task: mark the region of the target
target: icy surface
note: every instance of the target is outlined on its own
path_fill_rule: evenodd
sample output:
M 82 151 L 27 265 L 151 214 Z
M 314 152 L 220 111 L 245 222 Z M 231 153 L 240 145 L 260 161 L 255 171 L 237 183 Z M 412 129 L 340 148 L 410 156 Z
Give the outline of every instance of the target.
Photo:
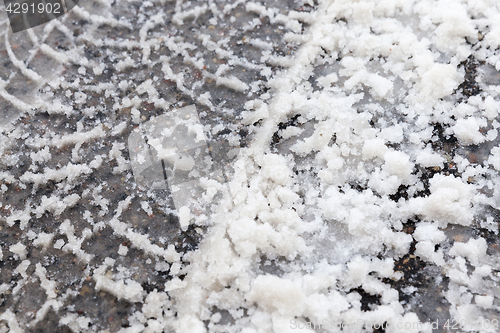
M 207 219 L 213 211 L 212 207 L 218 204 L 216 197 L 223 197 L 227 200 L 231 200 L 226 181 L 228 175 L 223 173 L 224 164 L 220 164 L 218 159 L 219 155 L 225 153 L 220 149 L 222 145 L 219 141 L 213 144 L 220 151 L 212 153 L 214 147 L 209 147 L 195 106 L 191 105 L 170 112 L 170 113 L 154 117 L 136 129 L 129 135 L 128 142 L 129 154 L 135 182 L 144 189 L 167 189 L 179 214 L 179 223 L 184 231 L 191 222 L 199 224 Z M 197 216 L 191 221 L 191 214 Z M 229 156 L 230 151 L 226 151 L 226 156 Z
M 32 30 L 11 34 L 3 6 L 0 18 L 0 332 L 47 331 L 68 332 L 282 332 L 309 331 L 396 332 L 495 332 L 499 331 L 498 248 L 500 149 L 498 145 L 500 77 L 500 9 L 496 1 L 421 0 L 359 1 L 125 1 L 81 1 L 69 14 Z M 226 181 L 226 195 L 218 194 Z

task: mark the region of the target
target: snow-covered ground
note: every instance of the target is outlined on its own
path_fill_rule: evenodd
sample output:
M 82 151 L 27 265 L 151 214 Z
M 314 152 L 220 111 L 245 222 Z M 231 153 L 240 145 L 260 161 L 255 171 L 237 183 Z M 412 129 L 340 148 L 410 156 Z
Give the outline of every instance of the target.
M 178 1 L 82 0 L 69 14 L 34 29 L 12 34 L 3 6 L 0 11 L 0 332 L 341 332 L 499 332 L 499 305 L 500 148 L 498 139 L 500 100 L 500 5 L 497 1 L 403 0 Z M 180 137 L 168 121 L 180 114 L 196 149 L 179 158 Z M 158 166 L 144 174 L 144 163 Z M 192 198 L 186 197 L 186 188 L 196 189 Z M 151 185 L 154 177 L 165 185 Z

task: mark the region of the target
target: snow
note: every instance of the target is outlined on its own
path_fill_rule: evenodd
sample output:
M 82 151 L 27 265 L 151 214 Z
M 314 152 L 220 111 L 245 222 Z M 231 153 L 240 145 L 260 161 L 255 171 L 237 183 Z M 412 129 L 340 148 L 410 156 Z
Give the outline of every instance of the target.
M 65 245 L 65 241 L 62 239 L 58 239 L 54 244 L 54 248 L 59 249 L 60 249 Z
M 472 213 L 470 209 L 472 197 L 472 190 L 470 185 L 463 183 L 461 179 L 451 176 L 435 175 L 430 181 L 430 190 L 431 194 L 426 198 L 416 198 L 409 203 L 417 214 L 421 214 L 430 220 L 436 221 L 440 226 L 444 227 L 448 223 L 454 223 L 466 226 L 472 224 Z
M 455 242 L 453 246 L 450 250 L 450 254 L 456 256 L 461 256 L 467 258 L 473 265 L 477 265 L 481 261 L 485 259 L 487 246 L 485 238 L 479 238 L 477 239 L 470 239 L 467 243 Z
M 26 272 L 31 263 L 31 261 L 29 260 L 24 260 L 15 268 L 15 272 L 19 274 L 24 278 L 26 279 L 28 276 Z
M 445 240 L 446 236 L 444 232 L 438 229 L 436 225 L 429 223 L 421 222 L 423 223 L 419 223 L 414 232 L 413 237 L 418 241 L 429 241 L 434 244 L 438 244 Z
M 410 161 L 408 155 L 402 152 L 390 151 L 383 155 L 384 161 L 385 161 L 384 170 L 390 174 L 396 175 L 399 178 L 404 181 L 409 179 L 414 165 Z
M 119 246 L 118 253 L 119 255 L 123 256 L 127 255 L 128 251 L 128 248 L 127 247 L 120 244 Z
M 480 306 L 484 308 L 490 308 L 492 307 L 493 299 L 494 299 L 493 296 L 489 295 L 485 296 L 480 295 L 476 295 L 475 298 L 475 303 Z
M 188 207 L 186 206 L 181 206 L 179 209 L 179 221 L 180 225 L 183 230 L 186 230 L 189 225 L 190 221 L 190 211 Z
M 443 157 L 438 154 L 434 153 L 431 149 L 425 149 L 419 152 L 418 151 L 418 156 L 416 158 L 416 163 L 417 163 L 424 167 L 440 167 L 444 164 L 445 160 Z
M 41 232 L 41 233 L 38 234 L 36 239 L 33 241 L 33 245 L 38 247 L 42 247 L 45 249 L 50 245 L 54 236 L 53 234 Z
M 46 268 L 42 267 L 40 263 L 37 263 L 36 266 L 35 273 L 39 278 L 41 282 L 41 286 L 46 290 L 46 292 L 48 299 L 53 299 L 57 296 L 56 289 L 57 283 L 53 281 L 48 280 L 46 276 Z
M 247 300 L 250 302 L 256 302 L 264 309 L 271 312 L 276 312 L 285 316 L 300 316 L 304 312 L 306 303 L 305 304 L 306 298 L 301 288 L 291 281 L 270 275 L 259 275 L 253 283 L 251 291 L 247 295 Z
M 26 250 L 26 246 L 19 242 L 9 247 L 9 251 L 13 253 L 19 257 L 22 260 L 26 259 L 27 252 Z
M 104 260 L 104 264 L 99 267 L 94 271 L 93 278 L 96 284 L 96 290 L 105 290 L 113 294 L 120 299 L 124 299 L 131 302 L 138 302 L 143 300 L 144 295 L 144 291 L 139 283 L 131 279 L 127 279 L 113 278 L 113 275 L 109 271 L 107 272 L 109 266 L 113 266 L 115 261 L 109 257 Z
M 473 117 L 462 119 L 457 120 L 456 124 L 451 128 L 456 136 L 460 141 L 463 145 L 473 144 L 477 144 L 481 143 L 485 141 L 485 137 L 479 132 L 480 128 L 486 126 L 486 120 Z
M 0 286 L 18 299 L 32 295 L 24 286 L 35 283 L 48 297 L 36 307 L 30 320 L 11 306 L 0 315 L 0 330 L 22 331 L 42 322 L 51 310 L 61 325 L 76 331 L 107 329 L 105 319 L 75 310 L 74 297 L 93 284 L 92 297 L 103 294 L 127 308 L 128 327 L 119 328 L 119 332 L 292 332 L 291 324 L 331 321 L 335 326 L 360 320 L 370 326 L 388 324 L 387 332 L 397 332 L 400 324 L 409 332 L 438 317 L 462 322 L 495 317 L 498 307 L 496 246 L 500 151 L 498 147 L 498 82 L 499 9 L 487 1 L 343 1 L 306 1 L 292 11 L 289 3 L 157 1 L 133 2 L 94 1 L 75 7 L 69 20 L 55 20 L 40 29 L 27 32 L 32 50 L 7 32 L 0 49 L 9 65 L 0 72 L 0 109 L 17 111 L 8 125 L 2 125 L 0 151 L 0 230 L 20 230 L 0 247 L 0 261 L 13 263 L 13 284 Z M 70 286 L 56 278 L 58 256 L 71 258 L 78 270 Z M 187 251 L 179 238 L 188 236 L 202 240 Z M 59 34 L 68 43 L 57 47 L 50 34 Z M 104 242 L 112 250 L 104 255 L 94 249 Z M 420 276 L 429 276 L 429 286 L 418 286 Z M 468 61 L 477 60 L 477 70 L 467 67 Z M 15 86 L 29 80 L 23 93 Z M 68 22 L 86 22 L 77 29 Z M 161 285 L 148 284 L 161 276 Z M 436 293 L 431 300 L 424 297 L 426 292 Z
M 218 77 L 217 80 L 217 85 L 221 85 L 239 92 L 242 92 L 250 88 L 249 87 L 248 85 L 237 78 L 233 76 L 229 76 L 231 77 Z

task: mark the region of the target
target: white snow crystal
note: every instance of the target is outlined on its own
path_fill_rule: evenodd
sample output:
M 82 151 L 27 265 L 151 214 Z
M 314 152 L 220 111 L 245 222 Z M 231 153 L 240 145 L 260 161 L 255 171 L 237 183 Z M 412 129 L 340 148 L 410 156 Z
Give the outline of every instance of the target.
M 119 246 L 118 253 L 119 255 L 124 256 L 128 253 L 128 247 L 124 246 L 120 244 Z
M 430 190 L 431 194 L 425 198 L 415 198 L 410 200 L 410 204 L 417 214 L 421 214 L 426 218 L 437 223 L 441 227 L 445 226 L 449 223 L 467 226 L 471 224 L 473 220 L 471 209 L 472 189 L 468 184 L 464 184 L 461 179 L 453 176 L 445 176 L 436 174 L 430 181 Z
M 455 125 L 451 127 L 452 131 L 462 144 L 466 145 L 473 144 L 478 144 L 484 142 L 485 138 L 481 132 L 480 133 L 480 128 L 486 126 L 486 120 L 482 118 L 470 117 L 465 119 L 458 119 Z
M 20 242 L 17 243 L 9 247 L 9 251 L 13 253 L 19 257 L 22 260 L 26 259 L 27 252 L 26 250 L 26 246 Z

